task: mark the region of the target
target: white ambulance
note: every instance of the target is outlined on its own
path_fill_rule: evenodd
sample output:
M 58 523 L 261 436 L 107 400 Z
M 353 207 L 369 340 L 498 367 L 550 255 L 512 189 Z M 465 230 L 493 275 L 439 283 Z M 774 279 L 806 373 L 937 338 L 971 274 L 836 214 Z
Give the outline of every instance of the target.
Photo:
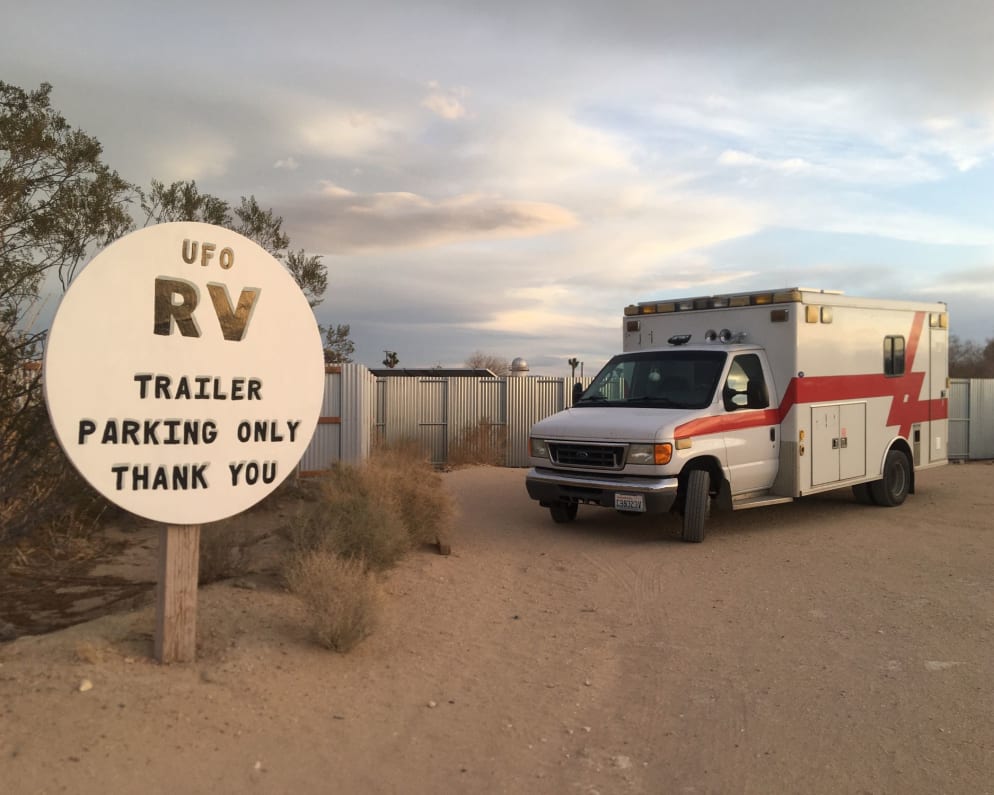
M 633 513 L 679 511 L 684 541 L 701 542 L 710 507 L 742 509 L 787 502 L 801 496 L 851 485 L 859 502 L 898 506 L 915 487 L 915 471 L 947 463 L 947 309 L 945 304 L 852 298 L 831 290 L 792 289 L 647 302 L 625 308 L 623 353 L 612 358 L 583 393 L 575 395 L 573 407 L 542 420 L 532 427 L 529 442 L 530 465 L 526 480 L 528 494 L 549 510 L 556 523 L 573 521 L 581 502 Z

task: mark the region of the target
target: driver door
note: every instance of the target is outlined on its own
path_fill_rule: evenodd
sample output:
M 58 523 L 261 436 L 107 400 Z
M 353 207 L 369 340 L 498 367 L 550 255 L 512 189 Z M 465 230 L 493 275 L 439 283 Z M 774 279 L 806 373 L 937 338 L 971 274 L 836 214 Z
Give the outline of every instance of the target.
M 770 404 L 771 380 L 764 362 L 758 354 L 748 353 L 734 356 L 721 392 L 726 417 L 724 437 L 730 487 L 732 495 L 769 490 L 775 481 L 779 466 L 780 431 L 777 411 Z

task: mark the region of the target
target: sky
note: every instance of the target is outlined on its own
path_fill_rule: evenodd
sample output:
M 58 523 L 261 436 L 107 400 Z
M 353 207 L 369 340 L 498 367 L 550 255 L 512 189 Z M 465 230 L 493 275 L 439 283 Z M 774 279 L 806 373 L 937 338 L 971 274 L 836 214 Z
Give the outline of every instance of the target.
M 200 189 L 234 202 L 251 194 L 282 217 L 293 248 L 324 256 L 330 286 L 316 313 L 319 323 L 350 323 L 358 362 L 378 367 L 386 350 L 396 351 L 402 367 L 461 366 L 474 351 L 527 361 L 533 374 L 566 375 L 575 356 L 591 376 L 621 345 L 621 311 L 637 301 L 796 286 L 841 290 L 850 295 L 948 302 L 952 334 L 979 342 L 994 336 L 994 11 L 988 0 L 818 0 L 612 0 L 435 0 L 326 2 L 57 2 L 0 0 L 0 79 L 29 90 L 50 81 L 54 107 L 104 145 L 104 160 L 130 182 L 195 180 Z

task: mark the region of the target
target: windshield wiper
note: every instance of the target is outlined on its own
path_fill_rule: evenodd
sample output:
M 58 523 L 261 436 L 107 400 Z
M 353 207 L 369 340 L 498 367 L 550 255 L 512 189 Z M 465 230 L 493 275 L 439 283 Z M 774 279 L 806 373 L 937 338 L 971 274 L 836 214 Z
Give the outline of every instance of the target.
M 674 408 L 686 408 L 685 404 L 663 396 L 636 396 L 628 399 L 628 404 L 637 403 L 644 403 Z

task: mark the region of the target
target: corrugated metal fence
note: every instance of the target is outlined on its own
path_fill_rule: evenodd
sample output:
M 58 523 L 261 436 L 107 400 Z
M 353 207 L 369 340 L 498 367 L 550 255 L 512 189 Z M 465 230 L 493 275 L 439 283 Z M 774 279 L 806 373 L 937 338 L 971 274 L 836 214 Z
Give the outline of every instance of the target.
M 572 404 L 573 383 L 590 384 L 591 378 L 516 377 L 504 378 L 398 376 L 378 378 L 360 364 L 326 367 L 326 385 L 322 416 L 314 436 L 300 464 L 301 474 L 316 474 L 337 461 L 356 463 L 366 458 L 376 442 L 397 443 L 415 441 L 436 466 L 463 461 L 479 461 L 515 467 L 527 465 L 527 436 L 532 424 Z M 949 457 L 955 459 L 994 459 L 994 379 L 952 379 L 950 386 L 949 409 Z
M 376 378 L 361 364 L 326 366 L 324 399 L 317 429 L 298 467 L 302 475 L 312 475 L 327 469 L 335 462 L 359 463 L 368 456 L 371 448 L 371 432 L 376 420 Z
M 959 459 L 994 459 L 994 379 L 951 379 L 949 398 L 949 457 Z
M 327 367 L 325 397 L 319 426 L 300 466 L 302 474 L 314 474 L 329 467 L 334 461 L 359 462 L 368 455 L 371 445 L 381 441 L 390 444 L 415 441 L 436 466 L 461 461 L 478 461 L 511 466 L 527 465 L 527 435 L 533 423 L 571 405 L 573 383 L 590 384 L 591 378 L 513 377 L 507 378 L 390 376 L 378 379 L 360 364 Z

